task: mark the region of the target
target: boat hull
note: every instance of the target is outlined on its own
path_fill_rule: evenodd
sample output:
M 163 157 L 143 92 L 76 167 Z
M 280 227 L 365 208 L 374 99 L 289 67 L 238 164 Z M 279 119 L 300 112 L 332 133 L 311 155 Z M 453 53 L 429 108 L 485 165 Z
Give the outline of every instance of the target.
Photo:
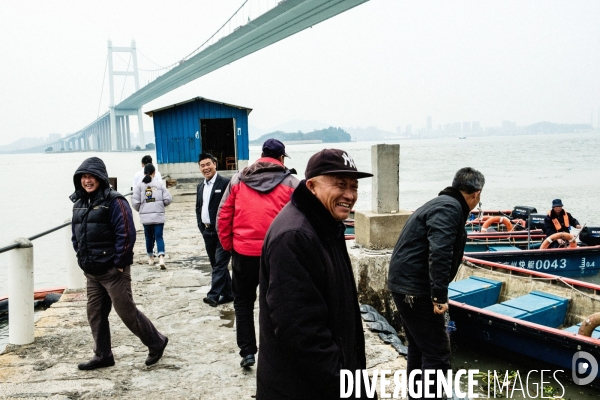
M 598 344 L 584 342 L 572 335 L 553 329 L 558 332 L 550 332 L 551 328 L 533 327 L 512 319 L 484 312 L 450 300 L 450 317 L 455 322 L 456 330 L 452 336 L 459 336 L 460 340 L 475 341 L 484 346 L 494 346 L 514 352 L 545 363 L 568 372 L 572 370 L 573 356 L 579 351 L 584 351 L 592 355 L 595 359 L 600 361 L 600 350 Z M 600 376 L 596 375 L 594 382 L 596 386 L 600 386 Z M 544 365 L 533 366 L 543 370 Z
M 47 296 L 52 294 L 56 294 L 61 295 L 66 288 L 64 287 L 55 287 L 51 288 L 38 289 L 33 292 L 34 299 L 34 305 L 38 302 L 44 302 Z M 0 318 L 4 318 L 8 315 L 9 305 L 8 296 L 2 296 L 0 299 Z M 48 305 L 57 300 L 53 297 L 51 301 L 47 301 Z
M 579 277 L 596 275 L 600 269 L 600 246 L 557 249 L 498 251 L 470 252 L 464 255 L 477 259 L 494 262 L 528 270 L 558 275 L 568 277 Z
M 470 343 L 478 343 L 485 347 L 491 346 L 517 353 L 535 361 L 533 368 L 540 370 L 550 366 L 573 375 L 574 359 L 578 352 L 584 352 L 600 364 L 600 339 L 597 333 L 590 337 L 577 334 L 578 324 L 600 308 L 600 286 L 594 284 L 557 276 L 474 259 L 465 256 L 467 263 L 462 266 L 457 277 L 457 282 L 451 283 L 449 293 L 450 315 L 456 326 L 453 338 Z M 582 374 L 576 374 L 581 378 L 590 375 L 593 379 L 593 385 L 600 387 L 600 370 L 593 371 L 593 363 L 588 363 L 588 369 Z M 494 291 L 493 286 L 501 282 L 501 290 L 498 298 L 490 301 L 489 296 Z M 552 299 L 551 304 L 541 306 L 538 300 L 531 300 L 534 294 L 544 296 L 545 300 Z M 555 317 L 561 313 L 560 308 L 556 306 L 561 300 L 566 307 L 559 321 L 552 322 Z M 516 314 L 506 310 L 510 308 L 529 310 L 529 313 Z M 470 284 L 460 284 L 469 280 Z

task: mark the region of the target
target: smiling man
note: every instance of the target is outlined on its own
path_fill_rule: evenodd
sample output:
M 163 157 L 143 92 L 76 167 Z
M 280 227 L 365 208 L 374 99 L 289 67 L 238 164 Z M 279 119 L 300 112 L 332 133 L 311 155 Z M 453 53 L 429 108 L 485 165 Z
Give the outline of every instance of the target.
M 162 356 L 169 339 L 161 334 L 144 314 L 138 310 L 133 299 L 131 284 L 131 265 L 133 261 L 133 248 L 136 238 L 131 209 L 126 199 L 119 193 L 110 187 L 106 166 L 100 158 L 92 157 L 85 160 L 76 171 L 73 178 L 75 192 L 69 197 L 73 202 L 72 241 L 78 262 L 87 279 L 87 314 L 94 341 L 94 354 L 91 359 L 78 365 L 79 370 L 90 370 L 113 366 L 115 363 L 112 351 L 109 315 L 112 307 L 130 331 L 136 335 L 150 351 L 144 363 L 148 366 L 155 364 Z
M 223 177 L 217 173 L 217 159 L 209 153 L 200 153 L 198 162 L 200 170 L 204 177 L 203 182 L 198 185 L 197 190 L 196 209 L 197 223 L 204 240 L 206 251 L 212 268 L 211 281 L 211 287 L 203 301 L 210 306 L 215 307 L 219 305 L 233 301 L 232 282 L 228 269 L 228 265 L 231 257 L 231 252 L 224 250 L 218 237 L 216 229 L 217 212 L 224 193 L 230 181 L 229 178 Z
M 325 149 L 312 156 L 306 168 L 305 176 L 293 193 L 291 200 L 273 221 L 265 239 L 260 260 L 260 314 L 259 318 L 260 340 L 257 376 L 257 399 L 340 399 L 340 369 L 354 370 L 366 368 L 365 345 L 355 282 L 345 242 L 343 220 L 347 218 L 357 199 L 358 179 L 372 176 L 372 174 L 358 171 L 352 158 L 343 150 Z M 364 387 L 361 391 L 362 398 L 366 398 Z

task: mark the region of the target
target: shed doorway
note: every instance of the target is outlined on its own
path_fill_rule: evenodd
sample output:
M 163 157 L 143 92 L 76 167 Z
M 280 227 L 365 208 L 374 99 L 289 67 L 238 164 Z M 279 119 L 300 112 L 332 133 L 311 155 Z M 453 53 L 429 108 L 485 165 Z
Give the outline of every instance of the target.
M 235 118 L 228 118 L 204 119 L 200 119 L 201 145 L 202 152 L 210 153 L 218 160 L 217 170 L 237 170 L 236 142 L 235 127 Z

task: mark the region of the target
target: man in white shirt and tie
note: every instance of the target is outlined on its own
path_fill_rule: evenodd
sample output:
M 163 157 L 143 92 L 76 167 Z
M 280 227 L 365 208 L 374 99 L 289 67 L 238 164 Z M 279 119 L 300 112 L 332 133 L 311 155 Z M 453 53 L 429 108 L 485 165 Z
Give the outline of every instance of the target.
M 201 152 L 198 163 L 199 168 L 205 179 L 199 184 L 197 189 L 196 210 L 197 222 L 204 239 L 206 251 L 212 267 L 212 277 L 211 288 L 203 300 L 207 304 L 213 307 L 233 301 L 231 282 L 231 277 L 228 270 L 228 265 L 232 254 L 224 250 L 217 235 L 216 226 L 217 213 L 223 194 L 229 183 L 230 179 L 220 176 L 217 172 L 217 159 L 210 154 Z

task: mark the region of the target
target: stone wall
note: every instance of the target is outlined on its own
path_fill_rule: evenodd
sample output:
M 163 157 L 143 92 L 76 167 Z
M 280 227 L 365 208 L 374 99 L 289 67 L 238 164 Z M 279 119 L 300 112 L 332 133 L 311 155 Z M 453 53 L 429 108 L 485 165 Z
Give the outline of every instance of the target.
M 395 327 L 398 331 L 400 327 L 399 317 L 397 313 L 397 309 L 390 293 L 387 288 L 387 279 L 392 250 L 370 250 L 357 245 L 353 242 L 348 242 L 348 249 L 357 285 L 358 291 L 359 303 L 371 305 Z

